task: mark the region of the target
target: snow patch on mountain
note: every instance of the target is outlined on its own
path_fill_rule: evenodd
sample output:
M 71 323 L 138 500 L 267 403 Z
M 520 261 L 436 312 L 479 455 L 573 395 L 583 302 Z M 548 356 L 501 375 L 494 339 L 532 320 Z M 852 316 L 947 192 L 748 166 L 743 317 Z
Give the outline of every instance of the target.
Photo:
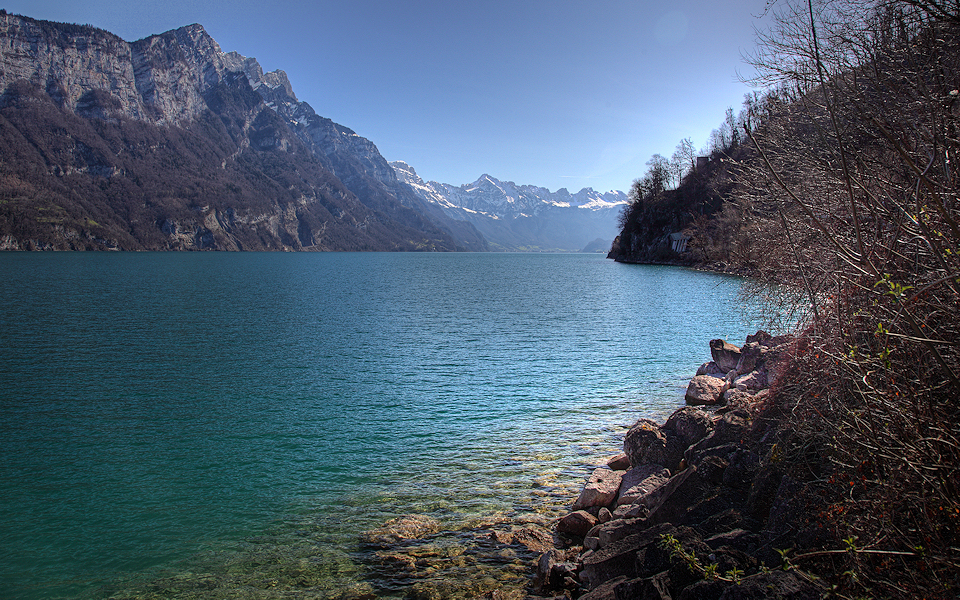
M 446 207 L 468 209 L 477 212 L 505 217 L 523 214 L 536 215 L 547 209 L 558 208 L 574 208 L 592 211 L 604 211 L 617 208 L 629 202 L 626 194 L 619 191 L 600 193 L 590 188 L 584 188 L 572 195 L 565 187 L 553 192 L 546 188 L 529 185 L 518 186 L 513 182 L 503 182 L 485 173 L 473 183 L 458 186 L 430 181 L 426 182 L 418 175 L 413 167 L 402 161 L 395 161 L 390 163 L 397 173 L 398 178 L 412 186 L 424 200 Z
M 572 195 L 565 187 L 553 192 L 543 187 L 501 181 L 485 173 L 474 182 L 457 186 L 422 179 L 410 165 L 402 161 L 390 162 L 399 180 L 409 185 L 422 200 L 440 207 L 452 218 L 470 221 L 494 244 L 506 249 L 529 248 L 575 250 L 599 238 L 612 240 L 616 233 L 616 219 L 621 207 L 629 202 L 626 194 L 619 191 L 600 193 L 587 187 Z

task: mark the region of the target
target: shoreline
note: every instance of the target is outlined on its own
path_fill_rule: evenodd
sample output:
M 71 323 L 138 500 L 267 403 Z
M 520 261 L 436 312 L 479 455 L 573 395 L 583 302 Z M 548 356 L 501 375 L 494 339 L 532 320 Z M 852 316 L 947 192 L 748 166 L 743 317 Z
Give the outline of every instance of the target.
M 718 339 L 710 342 L 712 360 L 702 365 L 688 387 L 685 406 L 677 410 L 662 424 L 641 417 L 625 435 L 623 453 L 608 459 L 607 465 L 594 470 L 567 514 L 556 521 L 557 546 L 539 556 L 530 600 L 546 597 L 591 600 L 615 600 L 619 598 L 764 598 L 819 599 L 826 590 L 814 578 L 792 567 L 787 552 L 821 548 L 829 538 L 813 517 L 822 502 L 804 482 L 791 476 L 778 451 L 779 421 L 770 415 L 771 388 L 788 368 L 792 337 L 774 337 L 760 331 L 738 347 Z

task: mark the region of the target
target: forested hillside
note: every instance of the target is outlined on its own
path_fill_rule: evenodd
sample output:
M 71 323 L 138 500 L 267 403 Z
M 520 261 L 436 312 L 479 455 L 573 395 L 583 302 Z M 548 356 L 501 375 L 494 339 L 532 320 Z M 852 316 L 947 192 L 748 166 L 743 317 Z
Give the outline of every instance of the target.
M 709 164 L 684 171 L 682 184 L 671 190 L 656 156 L 647 175 L 636 182 L 613 255 L 623 260 L 683 260 L 691 264 L 726 263 L 753 273 L 755 289 L 783 324 L 800 324 L 791 370 L 759 417 L 783 419 L 787 427 L 760 466 L 779 466 L 801 483 L 798 504 L 811 518 L 794 533 L 795 549 L 783 548 L 785 565 L 821 579 L 837 598 L 955 598 L 960 587 L 960 436 L 956 415 L 956 394 L 960 386 L 960 176 L 960 3 L 936 0 L 808 1 L 776 2 L 773 27 L 760 35 L 750 59 L 766 92 L 749 97 L 738 117 L 728 114 L 729 127 L 719 130 Z M 653 243 L 676 231 L 690 236 L 688 250 L 680 255 Z

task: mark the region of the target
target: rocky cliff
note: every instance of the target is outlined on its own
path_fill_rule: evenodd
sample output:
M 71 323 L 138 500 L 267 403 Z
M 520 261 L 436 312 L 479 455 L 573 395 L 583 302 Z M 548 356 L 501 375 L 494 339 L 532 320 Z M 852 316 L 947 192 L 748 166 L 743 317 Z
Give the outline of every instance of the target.
M 354 132 L 317 115 L 309 105 L 298 100 L 284 72 L 263 73 L 256 60 L 223 51 L 199 24 L 130 43 L 97 28 L 46 22 L 0 12 L 0 208 L 0 249 L 81 249 L 418 250 L 483 250 L 486 242 L 471 225 L 456 222 L 426 206 L 406 186 L 402 186 L 374 145 Z

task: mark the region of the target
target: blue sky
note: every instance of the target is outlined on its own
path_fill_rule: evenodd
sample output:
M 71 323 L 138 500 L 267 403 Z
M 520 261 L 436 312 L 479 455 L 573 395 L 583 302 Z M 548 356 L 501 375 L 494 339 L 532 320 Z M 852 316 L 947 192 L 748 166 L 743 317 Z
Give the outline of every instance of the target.
M 741 57 L 754 47 L 754 27 L 763 27 L 764 0 L 595 0 L 591 2 L 560 0 L 445 0 L 337 0 L 252 2 L 248 0 L 8 0 L 0 6 L 11 12 L 40 19 L 95 25 L 130 41 L 193 23 L 201 23 L 223 49 L 258 59 L 265 71 L 286 70 L 299 100 L 308 102 L 314 110 L 372 140 L 387 159 L 408 161 L 424 179 L 457 185 L 472 182 L 485 172 L 499 179 L 556 189 L 628 190 L 632 180 L 643 175 L 651 154 L 671 155 L 678 141 L 687 136 L 700 148 L 731 106 L 738 110 L 748 87 L 737 79 L 751 72 Z

